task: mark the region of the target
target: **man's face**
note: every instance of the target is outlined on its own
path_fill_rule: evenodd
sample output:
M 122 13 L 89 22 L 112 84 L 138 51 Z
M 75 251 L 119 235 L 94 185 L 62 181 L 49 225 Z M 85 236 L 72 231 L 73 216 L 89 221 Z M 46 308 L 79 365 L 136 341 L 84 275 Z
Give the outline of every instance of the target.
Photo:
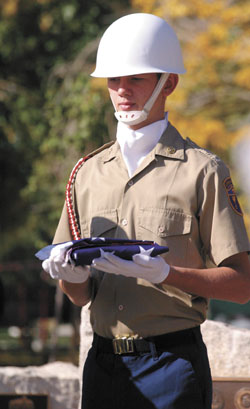
M 150 73 L 148 74 L 140 74 L 136 75 L 111 78 L 108 79 L 108 89 L 113 102 L 117 111 L 141 111 L 153 92 L 158 81 L 158 76 L 154 73 Z M 133 130 L 138 129 L 151 123 L 164 118 L 164 108 L 166 96 L 161 92 L 154 104 L 146 120 L 134 126 L 130 126 Z

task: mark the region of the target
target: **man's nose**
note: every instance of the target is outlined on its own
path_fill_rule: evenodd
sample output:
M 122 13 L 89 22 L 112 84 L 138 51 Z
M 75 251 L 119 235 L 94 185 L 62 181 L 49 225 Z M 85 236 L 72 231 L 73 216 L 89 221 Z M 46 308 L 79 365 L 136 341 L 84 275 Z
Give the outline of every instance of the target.
M 125 79 L 121 78 L 118 89 L 118 94 L 121 96 L 127 95 L 131 95 L 132 90 L 131 89 L 129 85 L 129 82 Z

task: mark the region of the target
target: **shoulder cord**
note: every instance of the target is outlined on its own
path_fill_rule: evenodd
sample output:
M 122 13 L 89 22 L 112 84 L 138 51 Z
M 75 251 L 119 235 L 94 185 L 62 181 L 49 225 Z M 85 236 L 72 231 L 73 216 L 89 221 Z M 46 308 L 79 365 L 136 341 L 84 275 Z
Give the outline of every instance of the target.
M 72 234 L 73 240 L 77 240 L 81 239 L 80 225 L 79 224 L 73 202 L 73 193 L 72 195 L 74 183 L 78 172 L 85 162 L 96 154 L 109 147 L 115 142 L 111 141 L 88 155 L 82 158 L 77 162 L 72 171 L 70 175 L 68 183 L 67 183 L 65 195 L 66 197 L 66 205 L 68 216 L 70 229 Z
M 72 193 L 73 187 L 77 173 L 84 163 L 85 162 L 90 158 L 90 156 L 86 156 L 86 157 L 81 158 L 74 167 L 70 175 L 70 177 L 67 185 L 65 194 L 66 196 L 66 204 L 69 222 L 70 229 L 74 240 L 77 240 L 81 238 L 80 231 L 80 227 L 77 218 L 73 202 L 73 197 Z

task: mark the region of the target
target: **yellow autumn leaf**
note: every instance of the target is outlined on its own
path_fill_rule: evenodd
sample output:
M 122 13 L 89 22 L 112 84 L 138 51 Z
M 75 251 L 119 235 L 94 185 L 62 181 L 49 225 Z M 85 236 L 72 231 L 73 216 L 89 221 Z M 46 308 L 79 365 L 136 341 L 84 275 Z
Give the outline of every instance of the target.
M 91 77 L 90 81 L 90 85 L 92 90 L 102 89 L 103 90 L 107 90 L 107 79 L 103 78 L 101 78 Z
M 47 13 L 44 13 L 41 17 L 39 25 L 41 30 L 42 31 L 47 32 L 45 31 L 49 30 L 53 23 L 53 19 L 51 15 Z
M 217 41 L 219 42 L 224 41 L 228 38 L 229 30 L 228 32 L 228 27 L 226 27 L 221 24 L 215 23 L 216 24 L 212 24 L 209 29 L 209 33 L 213 40 Z
M 131 3 L 132 7 L 135 9 L 139 9 L 144 12 L 147 13 L 154 13 L 155 9 L 155 0 L 143 0 L 143 2 L 140 0 L 132 0 Z
M 17 11 L 18 5 L 19 0 L 4 0 L 6 1 L 1 1 L 0 6 L 1 7 L 3 16 L 11 17 L 11 16 L 15 15 Z
M 53 0 L 37 0 L 35 1 L 39 4 L 46 4 L 52 1 Z
M 166 104 L 166 108 L 169 104 L 171 106 L 171 110 L 180 110 L 186 106 L 188 94 L 187 96 L 187 90 L 182 87 L 178 87 L 175 91 L 175 92 L 170 95 L 167 99 Z
M 230 23 L 231 26 L 237 24 L 249 23 L 250 9 L 250 5 L 249 0 L 244 1 L 246 2 L 241 2 L 240 6 L 235 4 L 229 7 L 225 7 L 221 16 L 221 18 L 222 22 L 226 23 Z
M 207 19 L 214 16 L 215 15 L 219 15 L 224 8 L 225 7 L 225 3 L 224 1 L 216 0 L 218 1 L 209 2 L 202 0 L 200 0 L 197 5 L 197 16 L 201 18 L 205 18 Z
M 247 66 L 241 69 L 237 72 L 236 73 L 234 77 L 234 82 L 238 85 L 244 88 L 246 88 L 250 90 L 250 66 Z

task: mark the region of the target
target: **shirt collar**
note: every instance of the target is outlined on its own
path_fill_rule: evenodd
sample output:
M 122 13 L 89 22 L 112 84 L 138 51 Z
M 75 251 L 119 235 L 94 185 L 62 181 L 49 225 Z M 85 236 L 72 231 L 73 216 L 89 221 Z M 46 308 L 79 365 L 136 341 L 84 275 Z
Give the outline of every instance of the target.
M 185 142 L 184 140 L 175 127 L 169 122 L 168 121 L 168 126 L 167 128 L 161 137 L 157 145 L 156 146 L 154 151 L 155 155 L 164 156 L 168 158 L 170 158 L 180 160 L 184 160 L 185 156 Z
M 166 130 L 163 133 L 159 141 L 154 149 L 153 148 L 152 154 L 166 157 L 171 159 L 184 160 L 185 156 L 185 141 L 174 126 L 168 121 L 168 125 Z M 118 155 L 121 154 L 119 145 L 117 141 L 115 141 L 114 144 L 107 149 L 103 157 L 103 162 L 107 162 L 113 159 Z

